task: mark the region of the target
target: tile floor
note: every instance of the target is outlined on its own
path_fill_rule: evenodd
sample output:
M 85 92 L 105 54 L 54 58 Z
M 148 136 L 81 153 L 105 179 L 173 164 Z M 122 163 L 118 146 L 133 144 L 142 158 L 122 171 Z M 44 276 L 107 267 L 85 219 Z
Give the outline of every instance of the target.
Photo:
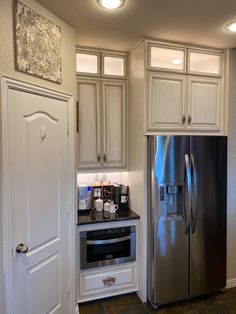
M 160 314 L 226 314 L 230 313 L 231 314 L 236 313 L 236 288 L 227 290 L 226 292 L 218 292 L 214 294 L 201 297 L 191 300 L 183 302 L 179 302 L 174 304 L 161 307 L 156 311 L 151 308 L 150 303 L 143 304 L 138 297 L 134 293 L 100 300 L 86 303 L 80 305 L 80 314 L 155 314 L 153 313 Z

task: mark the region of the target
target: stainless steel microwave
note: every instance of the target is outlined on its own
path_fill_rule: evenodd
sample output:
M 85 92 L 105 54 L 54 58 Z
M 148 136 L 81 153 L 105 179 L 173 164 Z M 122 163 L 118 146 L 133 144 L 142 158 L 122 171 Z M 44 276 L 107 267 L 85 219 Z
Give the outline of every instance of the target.
M 135 261 L 136 255 L 136 226 L 129 226 L 127 227 L 120 227 L 116 228 L 102 229 L 91 231 L 80 231 L 80 269 L 86 269 L 95 267 L 106 266 L 128 262 Z

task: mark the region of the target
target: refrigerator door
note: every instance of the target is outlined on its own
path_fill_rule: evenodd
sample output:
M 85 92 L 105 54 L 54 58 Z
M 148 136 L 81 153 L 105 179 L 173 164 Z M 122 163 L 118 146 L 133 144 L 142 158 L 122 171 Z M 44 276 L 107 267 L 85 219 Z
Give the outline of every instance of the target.
M 191 188 L 191 177 L 189 159 L 190 138 L 182 136 L 149 136 L 148 142 L 150 170 L 149 177 L 150 186 L 149 205 L 149 220 L 150 232 L 149 237 L 148 270 L 148 292 L 149 300 L 154 307 L 158 305 L 184 299 L 188 297 L 189 286 L 188 282 L 189 272 L 189 230 L 188 226 L 189 218 L 188 211 L 190 211 L 191 199 L 189 205 L 189 200 L 188 193 Z
M 225 287 L 226 283 L 226 188 L 227 180 L 226 176 L 227 172 L 227 137 L 214 137 L 192 136 L 190 142 L 191 152 L 193 187 L 192 207 L 190 239 L 190 294 L 192 297 L 207 293 L 212 292 Z

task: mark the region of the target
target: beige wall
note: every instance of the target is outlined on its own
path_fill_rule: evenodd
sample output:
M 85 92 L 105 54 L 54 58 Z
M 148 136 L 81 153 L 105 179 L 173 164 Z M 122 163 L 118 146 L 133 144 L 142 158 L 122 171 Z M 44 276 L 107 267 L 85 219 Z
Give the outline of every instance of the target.
M 14 41 L 14 1 L 10 0 L 0 0 L 0 74 L 35 84 L 40 86 L 59 91 L 62 91 L 73 95 L 76 101 L 76 84 L 75 61 L 75 31 L 61 20 L 33 0 L 21 0 L 21 2 L 25 4 L 43 16 L 47 18 L 61 27 L 62 35 L 62 84 L 58 84 L 28 75 L 15 70 Z M 0 272 L 0 313 L 2 313 L 1 309 L 2 299 L 2 282 L 1 278 L 2 272 Z M 0 263 L 0 270 L 2 270 L 2 266 Z M 0 233 L 0 243 L 2 238 Z M 0 213 L 1 215 L 1 208 Z M 1 264 L 1 257 L 0 262 Z
M 75 31 L 69 26 L 36 2 L 32 0 L 20 0 L 25 4 L 40 14 L 47 18 L 61 27 L 62 35 L 62 84 L 58 84 L 28 75 L 15 70 L 14 43 L 14 5 L 14 1 L 8 0 L 0 0 L 0 73 L 12 77 L 48 88 L 69 93 L 74 95 L 76 94 L 75 65 Z
M 228 133 L 228 195 L 227 218 L 227 280 L 235 279 L 235 285 L 236 283 L 236 49 L 230 49 L 229 68 L 229 92 Z

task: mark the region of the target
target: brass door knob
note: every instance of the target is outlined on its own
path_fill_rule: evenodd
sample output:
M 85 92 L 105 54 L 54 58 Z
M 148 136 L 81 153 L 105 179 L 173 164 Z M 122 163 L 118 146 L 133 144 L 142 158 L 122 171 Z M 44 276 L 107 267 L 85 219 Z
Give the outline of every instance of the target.
M 22 243 L 21 243 L 17 245 L 16 248 L 16 253 L 20 254 L 18 253 L 24 253 L 24 254 L 28 252 L 28 248 L 27 245 L 26 245 Z

